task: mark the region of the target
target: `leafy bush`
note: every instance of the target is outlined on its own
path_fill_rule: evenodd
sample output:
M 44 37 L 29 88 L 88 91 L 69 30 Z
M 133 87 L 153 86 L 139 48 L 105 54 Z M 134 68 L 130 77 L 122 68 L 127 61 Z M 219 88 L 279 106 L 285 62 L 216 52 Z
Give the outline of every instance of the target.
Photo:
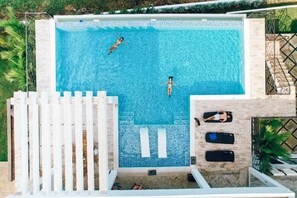
M 253 136 L 253 141 L 255 150 L 258 156 L 260 163 L 259 171 L 261 172 L 268 173 L 272 168 L 271 164 L 272 160 L 275 160 L 279 158 L 286 159 L 290 159 L 290 153 L 284 148 L 280 145 L 290 136 L 290 133 L 288 132 L 277 133 L 277 129 L 281 128 L 282 123 L 279 119 L 275 119 L 269 120 L 261 119 L 260 122 L 260 131 L 259 135 L 257 135 Z
M 146 14 L 151 14 L 160 12 L 157 10 L 153 8 L 155 7 L 148 7 L 145 11 Z
M 296 19 L 292 21 L 291 24 L 291 32 L 293 33 L 297 33 L 297 19 Z
M 2 49 L 0 53 L 1 59 L 9 61 L 11 66 L 9 71 L 5 75 L 7 80 L 11 82 L 17 84 L 19 90 L 25 90 L 26 86 L 25 58 L 26 41 L 25 40 L 25 25 L 18 20 L 14 14 L 12 7 L 8 7 L 7 10 L 8 19 L 0 21 L 0 28 L 3 32 L 0 35 L 0 41 L 1 39 L 0 45 Z
M 60 15 L 65 13 L 65 8 L 68 4 L 68 2 L 64 1 L 54 0 L 50 0 L 46 6 L 45 4 L 45 10 L 48 14 L 53 16 L 54 15 Z
M 120 14 L 129 14 L 129 11 L 126 9 L 122 9 L 121 11 L 120 9 Z
M 131 11 L 129 12 L 132 14 L 140 14 L 144 13 L 144 9 L 141 7 L 137 7 L 135 8 Z

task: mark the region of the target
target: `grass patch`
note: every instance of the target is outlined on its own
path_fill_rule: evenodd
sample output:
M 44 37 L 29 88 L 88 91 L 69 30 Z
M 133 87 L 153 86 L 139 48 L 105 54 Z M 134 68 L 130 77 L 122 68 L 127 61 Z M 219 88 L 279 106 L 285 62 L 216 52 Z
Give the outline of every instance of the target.
M 16 90 L 16 86 L 5 79 L 5 75 L 3 74 L 8 71 L 9 67 L 9 63 L 0 59 L 0 161 L 7 161 L 7 125 L 6 120 L 7 122 L 6 105 L 6 100 L 12 96 L 14 91 Z
M 286 9 L 276 10 L 276 14 L 277 18 L 276 23 L 276 32 L 279 33 L 297 33 L 297 8 L 290 8 Z

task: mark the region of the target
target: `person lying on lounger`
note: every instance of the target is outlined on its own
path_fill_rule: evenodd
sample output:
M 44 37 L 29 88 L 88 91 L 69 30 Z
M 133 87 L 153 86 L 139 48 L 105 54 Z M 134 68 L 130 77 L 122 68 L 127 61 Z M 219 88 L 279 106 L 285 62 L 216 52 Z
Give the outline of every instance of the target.
M 126 43 L 122 41 L 124 41 L 124 37 L 120 37 L 120 39 L 119 37 L 115 44 L 112 45 L 109 50 L 107 54 L 108 55 L 110 55 L 113 51 L 117 49 L 120 44 L 126 44 Z
M 216 114 L 205 119 L 204 120 L 204 121 L 211 120 L 217 120 L 221 122 L 226 122 L 226 120 L 231 116 L 227 115 L 228 114 L 224 111 L 220 111 L 216 113 Z
M 177 86 L 173 81 L 173 76 L 169 76 L 169 78 L 167 82 L 160 83 L 163 84 L 167 84 L 168 85 L 168 89 L 167 90 L 168 96 L 171 96 L 172 94 L 172 85 L 178 88 Z

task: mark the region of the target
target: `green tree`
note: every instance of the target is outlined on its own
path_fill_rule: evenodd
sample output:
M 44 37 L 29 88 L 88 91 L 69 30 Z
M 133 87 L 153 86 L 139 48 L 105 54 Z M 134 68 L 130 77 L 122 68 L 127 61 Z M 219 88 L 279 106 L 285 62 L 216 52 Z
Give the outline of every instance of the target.
M 10 67 L 9 72 L 5 73 L 6 79 L 12 83 L 16 84 L 18 89 L 25 90 L 26 86 L 26 82 L 25 59 L 25 51 L 26 47 L 25 34 L 25 25 L 19 21 L 16 17 L 12 8 L 11 7 L 7 7 L 8 14 L 7 12 L 8 19 L 0 21 L 0 50 L 1 48 L 0 54 L 0 58 L 4 60 L 8 60 L 10 63 Z
M 287 160 L 285 159 L 290 159 L 290 154 L 286 149 L 281 146 L 281 143 L 285 141 L 290 135 L 290 133 L 288 132 L 277 133 L 277 129 L 279 129 L 280 128 L 282 124 L 281 120 L 277 119 L 268 120 L 264 119 L 260 119 L 260 131 L 259 135 L 253 137 L 256 151 L 257 151 L 259 161 L 260 161 L 259 171 L 261 172 L 268 173 L 272 168 L 271 163 L 273 159 L 281 158 Z

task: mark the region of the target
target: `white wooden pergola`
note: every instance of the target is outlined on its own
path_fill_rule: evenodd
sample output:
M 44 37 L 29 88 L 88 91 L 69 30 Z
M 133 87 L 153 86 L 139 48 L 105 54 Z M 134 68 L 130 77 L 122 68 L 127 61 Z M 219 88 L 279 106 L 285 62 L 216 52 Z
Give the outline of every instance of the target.
M 88 191 L 92 192 L 95 190 L 94 183 L 94 151 L 93 153 L 94 141 L 100 145 L 99 152 L 100 160 L 98 160 L 100 185 L 100 192 L 107 192 L 112 186 L 117 174 L 115 170 L 108 170 L 107 107 L 108 103 L 116 104 L 114 107 L 117 111 L 117 101 L 117 97 L 107 97 L 105 92 L 98 92 L 97 97 L 93 97 L 93 92 L 86 92 L 86 96 L 82 98 L 82 92 L 76 92 L 74 97 L 71 96 L 71 92 L 64 92 L 64 97 L 60 97 L 60 93 L 54 93 L 50 94 L 46 92 L 39 93 L 31 92 L 28 95 L 24 92 L 15 92 L 11 102 L 14 108 L 14 127 L 15 149 L 15 177 L 16 191 L 23 195 L 54 192 L 59 193 L 63 191 L 70 192 L 75 191 L 80 192 L 84 192 L 83 159 L 83 143 L 82 138 L 83 129 L 87 131 L 87 161 Z M 73 170 L 72 154 L 73 155 L 72 145 L 75 144 L 75 160 L 76 170 Z M 63 174 L 65 182 L 65 189 L 63 189 Z M 76 187 L 73 186 L 73 179 L 76 181 Z M 98 138 L 93 138 L 96 131 Z M 75 171 L 76 178 L 72 177 Z M 113 128 L 117 131 L 117 125 Z
M 263 182 L 268 187 L 220 188 L 211 188 L 200 173 L 195 166 L 192 166 L 191 172 L 200 188 L 194 189 L 174 189 L 133 191 L 131 190 L 111 190 L 114 182 L 117 176 L 117 170 L 109 170 L 108 161 L 108 120 L 112 119 L 112 125 L 113 133 L 118 133 L 118 102 L 117 97 L 107 97 L 105 91 L 98 92 L 96 97 L 93 96 L 93 92 L 86 92 L 86 96 L 82 96 L 82 92 L 76 92 L 72 97 L 70 92 L 64 92 L 63 97 L 59 93 L 35 92 L 15 92 L 14 96 L 11 100 L 11 104 L 14 108 L 15 165 L 15 174 L 16 194 L 9 197 L 23 196 L 21 197 L 42 197 L 40 196 L 53 197 L 57 196 L 64 197 L 69 197 L 78 196 L 83 197 L 92 196 L 105 197 L 109 196 L 118 197 L 158 197 L 162 196 L 167 197 L 287 197 L 291 198 L 296 197 L 294 193 L 269 177 L 259 172 L 253 168 L 249 168 L 249 179 L 251 175 Z M 87 137 L 87 189 L 84 188 L 83 161 L 83 148 L 82 131 L 86 129 Z M 99 156 L 98 160 L 99 176 L 99 186 L 95 187 L 94 176 L 94 152 L 93 150 L 94 142 L 98 142 Z M 73 170 L 72 149 L 72 144 L 75 144 L 75 170 Z M 107 105 L 112 104 L 112 113 L 108 112 Z M 76 186 L 72 185 L 75 179 Z M 72 177 L 74 172 L 76 177 Z M 63 177 L 65 182 L 63 186 Z M 99 135 L 95 138 L 95 134 Z

